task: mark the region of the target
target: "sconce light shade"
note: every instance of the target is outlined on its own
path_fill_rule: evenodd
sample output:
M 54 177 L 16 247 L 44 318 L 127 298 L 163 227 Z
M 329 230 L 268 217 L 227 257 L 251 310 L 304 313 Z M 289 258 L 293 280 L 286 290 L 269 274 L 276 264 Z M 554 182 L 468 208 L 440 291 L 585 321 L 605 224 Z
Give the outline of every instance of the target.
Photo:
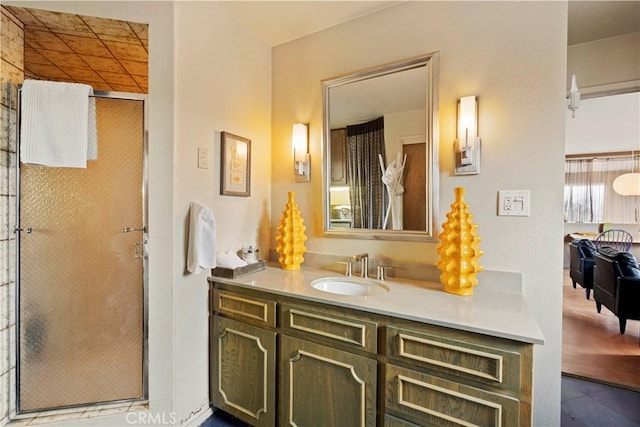
M 615 192 L 623 196 L 640 196 L 640 173 L 632 173 L 634 172 L 620 175 L 613 181 L 612 185 Z
M 569 110 L 573 111 L 572 112 L 572 118 L 575 118 L 575 112 L 578 108 L 580 103 L 580 93 L 578 89 L 577 82 L 575 74 L 573 74 L 572 77 L 571 87 L 568 99 L 567 101 Z
M 455 175 L 463 175 L 478 174 L 480 165 L 480 139 L 478 136 L 477 116 L 478 118 L 478 104 L 475 96 L 461 97 L 458 103 L 457 118 L 457 138 L 454 144 L 455 160 Z
M 296 182 L 306 182 L 310 181 L 310 157 L 308 151 L 308 128 L 307 124 L 297 123 L 293 125 L 292 134 L 292 139 L 294 162 L 294 173 Z

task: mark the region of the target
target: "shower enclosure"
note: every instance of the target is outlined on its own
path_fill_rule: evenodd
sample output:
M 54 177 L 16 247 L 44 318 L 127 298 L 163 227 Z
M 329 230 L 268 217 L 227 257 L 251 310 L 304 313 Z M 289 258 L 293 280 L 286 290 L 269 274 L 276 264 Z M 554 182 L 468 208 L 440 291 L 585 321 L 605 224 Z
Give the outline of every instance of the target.
M 96 93 L 96 111 L 98 139 L 98 159 L 89 162 L 86 169 L 48 167 L 20 163 L 18 172 L 17 283 L 17 412 L 23 413 L 108 402 L 146 399 L 146 327 L 147 323 L 146 296 L 146 177 L 145 98 L 139 95 Z

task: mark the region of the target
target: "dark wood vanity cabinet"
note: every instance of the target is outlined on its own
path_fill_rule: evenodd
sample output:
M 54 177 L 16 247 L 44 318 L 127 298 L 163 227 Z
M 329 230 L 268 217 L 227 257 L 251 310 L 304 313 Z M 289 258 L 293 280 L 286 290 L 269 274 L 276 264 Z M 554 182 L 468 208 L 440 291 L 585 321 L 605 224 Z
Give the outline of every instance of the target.
M 213 310 L 210 319 L 210 396 L 213 405 L 254 426 L 275 426 L 276 358 L 275 302 L 222 290 L 212 289 L 210 295 L 210 306 Z
M 215 282 L 211 287 L 211 393 L 213 405 L 254 426 L 327 426 L 354 427 L 460 426 L 531 426 L 532 364 L 532 344 L 520 342 L 309 301 Z

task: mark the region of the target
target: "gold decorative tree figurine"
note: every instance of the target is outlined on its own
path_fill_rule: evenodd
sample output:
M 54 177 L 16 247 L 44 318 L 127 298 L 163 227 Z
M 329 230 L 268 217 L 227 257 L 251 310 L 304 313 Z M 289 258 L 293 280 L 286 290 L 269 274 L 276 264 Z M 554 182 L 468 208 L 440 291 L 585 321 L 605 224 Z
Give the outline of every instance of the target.
M 477 234 L 477 225 L 472 222 L 472 215 L 469 210 L 469 206 L 464 200 L 465 188 L 454 188 L 455 200 L 451 207 L 451 212 L 447 214 L 447 220 L 443 225 L 443 231 L 439 236 L 440 243 L 437 249 L 440 259 L 436 265 L 441 272 L 440 280 L 444 285 L 444 291 L 459 295 L 472 295 L 474 286 L 479 283 L 475 275 L 483 270 L 478 261 L 483 254 L 479 247 L 480 238 Z
M 305 232 L 304 222 L 297 204 L 294 199 L 295 192 L 288 192 L 288 201 L 283 211 L 277 231 L 276 239 L 277 245 L 276 251 L 279 255 L 278 260 L 284 270 L 299 270 L 304 260 L 303 254 L 307 250 L 304 244 L 307 239 Z

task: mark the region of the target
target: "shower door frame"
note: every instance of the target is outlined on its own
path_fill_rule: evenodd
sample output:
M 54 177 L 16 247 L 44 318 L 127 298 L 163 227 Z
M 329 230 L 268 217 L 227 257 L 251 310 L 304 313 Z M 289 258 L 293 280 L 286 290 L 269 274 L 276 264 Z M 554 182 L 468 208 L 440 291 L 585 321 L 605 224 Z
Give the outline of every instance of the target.
M 148 353 L 148 323 L 149 313 L 148 290 L 148 238 L 149 234 L 148 219 L 148 154 L 148 94 L 131 93 L 111 91 L 94 91 L 94 98 L 103 98 L 138 101 L 142 103 L 143 118 L 142 141 L 143 145 L 142 162 L 142 186 L 141 190 L 142 204 L 142 218 L 143 226 L 142 237 L 143 295 L 142 368 L 143 395 L 141 399 L 137 398 L 75 405 L 40 410 L 20 411 L 20 343 L 19 338 L 20 324 L 20 237 L 19 233 L 23 231 L 20 222 L 20 202 L 21 198 L 20 185 L 21 180 L 20 171 L 20 149 L 21 137 L 20 133 L 21 113 L 21 97 L 22 85 L 18 85 L 16 119 L 16 160 L 15 164 L 16 180 L 16 251 L 15 260 L 16 266 L 15 281 L 15 314 L 16 318 L 15 339 L 15 368 L 16 376 L 15 387 L 12 391 L 15 395 L 15 407 L 16 415 L 26 415 L 44 412 L 66 411 L 72 408 L 83 408 L 104 405 L 112 405 L 119 402 L 143 402 L 148 401 L 148 370 L 149 366 Z

